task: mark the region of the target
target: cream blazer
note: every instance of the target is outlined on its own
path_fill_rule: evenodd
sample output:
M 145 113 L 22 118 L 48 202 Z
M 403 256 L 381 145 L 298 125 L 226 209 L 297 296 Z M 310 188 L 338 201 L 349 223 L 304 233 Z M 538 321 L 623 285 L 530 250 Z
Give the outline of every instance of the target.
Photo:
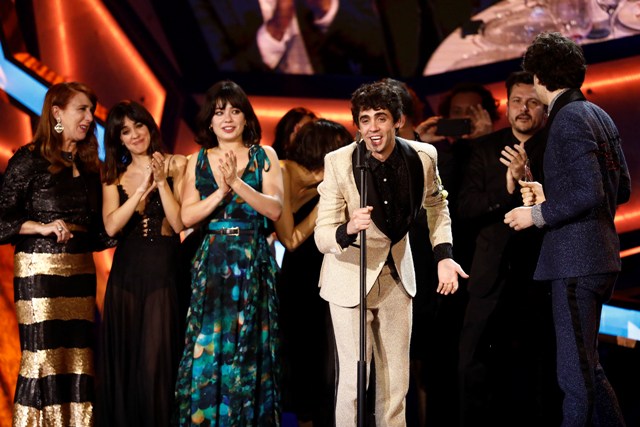
M 325 155 L 324 181 L 318 187 L 320 196 L 318 217 L 316 223 L 314 236 L 317 247 L 324 255 L 319 282 L 321 298 L 342 307 L 354 307 L 359 304 L 360 262 L 359 235 L 354 245 L 343 248 L 336 242 L 336 228 L 350 220 L 350 213 L 360 207 L 360 195 L 355 182 L 352 160 L 353 153 L 357 146 L 356 142 Z M 401 140 L 417 152 L 422 163 L 425 184 L 423 190 L 422 205 L 426 210 L 429 229 L 429 234 L 432 247 L 442 243 L 452 243 L 451 224 L 447 201 L 443 195 L 437 170 L 437 151 L 431 144 L 405 140 Z M 367 257 L 366 290 L 370 291 L 385 263 L 390 249 L 394 263 L 406 292 L 413 297 L 416 292 L 415 274 L 408 233 L 397 243 L 391 247 L 391 240 L 373 223 L 366 233 Z M 408 191 L 406 188 L 397 191 Z M 418 171 L 409 171 L 410 174 Z

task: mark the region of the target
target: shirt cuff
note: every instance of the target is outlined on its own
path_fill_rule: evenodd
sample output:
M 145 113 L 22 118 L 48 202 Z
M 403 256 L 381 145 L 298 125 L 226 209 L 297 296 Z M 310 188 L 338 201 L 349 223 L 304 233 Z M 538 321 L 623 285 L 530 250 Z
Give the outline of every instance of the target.
M 291 37 L 291 26 L 288 27 L 284 34 L 283 38 L 279 41 L 272 37 L 266 28 L 266 24 L 263 24 L 257 31 L 256 39 L 257 45 L 263 61 L 269 68 L 274 69 L 277 67 L 286 51 L 287 43 Z
M 543 228 L 546 224 L 546 223 L 543 217 L 541 209 L 541 205 L 534 205 L 531 212 L 534 225 L 538 228 Z
M 436 264 L 440 261 L 447 258 L 453 258 L 452 249 L 452 243 L 442 243 L 437 245 L 433 249 L 434 257 Z
M 340 225 L 336 230 L 336 241 L 343 249 L 349 246 L 355 242 L 358 234 L 349 235 L 347 232 L 347 223 Z

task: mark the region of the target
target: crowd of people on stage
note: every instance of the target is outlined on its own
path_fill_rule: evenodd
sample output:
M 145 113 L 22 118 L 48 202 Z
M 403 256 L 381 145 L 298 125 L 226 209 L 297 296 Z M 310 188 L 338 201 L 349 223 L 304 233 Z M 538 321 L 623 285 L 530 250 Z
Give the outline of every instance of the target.
M 587 101 L 580 90 L 587 66 L 580 46 L 556 33 L 542 33 L 526 49 L 522 71 L 515 71 L 506 79 L 508 128 L 495 129 L 499 104 L 485 87 L 470 82 L 454 86 L 442 100 L 438 114 L 424 119 L 420 99 L 406 83 L 388 78 L 361 85 L 351 96 L 351 111 L 356 133 L 303 107 L 291 109 L 278 123 L 272 145 L 265 144 L 259 120 L 244 89 L 227 79 L 210 86 L 195 120 L 198 151 L 188 156 L 167 153 L 156 121 L 141 103 L 124 99 L 109 110 L 105 126 L 104 161 L 99 160 L 94 117 L 98 97 L 84 83 L 57 83 L 48 90 L 33 140 L 19 149 L 9 161 L 0 190 L 0 244 L 15 244 L 15 303 L 22 353 L 13 411 L 13 426 L 279 426 L 284 413 L 293 413 L 301 427 L 357 425 L 398 426 L 554 426 L 624 426 L 625 422 L 613 390 L 598 360 L 597 335 L 602 304 L 610 297 L 620 268 L 619 243 L 613 222 L 616 206 L 629 200 L 630 180 L 616 125 L 602 109 Z M 96 272 L 92 252 L 115 247 L 102 313 L 96 315 Z M 443 119 L 467 119 L 467 131 L 443 131 Z M 361 400 L 360 356 L 365 352 L 367 397 Z M 274 255 L 275 239 L 286 249 L 280 266 Z M 360 318 L 361 286 L 365 286 L 366 312 Z M 366 336 L 366 347 L 360 348 L 360 332 Z

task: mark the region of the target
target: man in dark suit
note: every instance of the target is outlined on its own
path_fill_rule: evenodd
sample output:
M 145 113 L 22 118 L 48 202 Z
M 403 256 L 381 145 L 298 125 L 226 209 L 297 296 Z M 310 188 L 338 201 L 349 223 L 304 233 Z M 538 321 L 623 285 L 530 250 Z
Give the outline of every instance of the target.
M 509 425 L 513 423 L 511 415 L 526 412 L 537 415 L 518 420 L 518 425 L 554 425 L 553 421 L 546 413 L 551 405 L 542 398 L 552 395 L 553 375 L 543 384 L 540 372 L 553 371 L 553 329 L 547 283 L 534 283 L 533 274 L 541 245 L 542 233 L 534 229 L 516 235 L 503 221 L 504 213 L 523 203 L 516 182 L 530 175 L 542 182 L 542 159 L 546 143 L 544 129 L 546 109 L 533 89 L 533 76 L 525 72 L 514 72 L 506 81 L 507 97 L 507 114 L 510 126 L 473 141 L 468 168 L 462 181 L 458 204 L 458 215 L 461 220 L 473 222 L 478 231 L 467 290 L 469 297 L 459 343 L 459 364 L 460 408 L 462 425 Z M 515 371 L 520 379 L 517 389 L 512 388 L 509 379 Z
M 619 253 L 619 239 L 615 229 L 614 220 L 617 205 L 628 201 L 630 194 L 630 179 L 617 128 L 607 113 L 585 99 L 580 89 L 585 77 L 586 64 L 582 49 L 573 41 L 557 33 L 541 33 L 524 53 L 523 68 L 534 75 L 534 86 L 541 100 L 549 106 L 548 137 L 544 160 L 544 194 L 540 185 L 526 184 L 525 201 L 537 203 L 534 207 L 519 207 L 506 214 L 504 221 L 517 231 L 535 225 L 546 230 L 534 279 L 552 281 L 552 301 L 557 347 L 557 379 L 564 394 L 562 426 L 621 426 L 625 424 L 616 396 L 599 362 L 597 343 L 602 306 L 611 296 L 621 265 Z

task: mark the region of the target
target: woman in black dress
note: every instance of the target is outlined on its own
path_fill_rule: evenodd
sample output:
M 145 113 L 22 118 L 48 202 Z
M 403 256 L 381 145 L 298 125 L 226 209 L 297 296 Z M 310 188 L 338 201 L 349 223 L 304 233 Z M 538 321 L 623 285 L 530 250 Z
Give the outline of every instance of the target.
M 92 251 L 103 248 L 109 241 L 100 239 L 102 228 L 100 217 L 100 184 L 98 150 L 93 115 L 97 102 L 94 92 L 83 84 L 72 82 L 53 85 L 46 94 L 40 121 L 32 142 L 20 148 L 9 161 L 0 195 L 0 243 L 15 244 L 14 269 L 15 300 L 22 354 L 14 401 L 13 426 L 40 426 L 45 425 L 92 426 L 94 386 L 93 357 L 96 277 Z
M 118 237 L 118 243 L 107 285 L 101 334 L 101 356 L 99 362 L 98 412 L 99 426 L 169 426 L 173 408 L 175 383 L 181 345 L 182 321 L 179 317 L 178 299 L 180 231 L 184 228 L 180 216 L 179 191 L 186 160 L 182 155 L 163 155 L 158 127 L 149 112 L 141 105 L 132 101 L 123 101 L 114 106 L 108 114 L 105 138 L 105 163 L 103 181 L 103 217 L 106 231 L 109 235 Z
M 280 303 L 280 324 L 282 340 L 283 374 L 283 410 L 295 413 L 301 426 L 333 426 L 334 400 L 334 340 L 327 302 L 320 298 L 318 284 L 323 255 L 317 249 L 313 237 L 319 197 L 316 186 L 323 180 L 324 155 L 351 142 L 352 137 L 343 125 L 323 119 L 302 125 L 289 149 L 287 160 L 281 161 L 283 173 L 284 190 L 283 213 L 275 225 L 278 240 L 286 247 L 278 288 Z

